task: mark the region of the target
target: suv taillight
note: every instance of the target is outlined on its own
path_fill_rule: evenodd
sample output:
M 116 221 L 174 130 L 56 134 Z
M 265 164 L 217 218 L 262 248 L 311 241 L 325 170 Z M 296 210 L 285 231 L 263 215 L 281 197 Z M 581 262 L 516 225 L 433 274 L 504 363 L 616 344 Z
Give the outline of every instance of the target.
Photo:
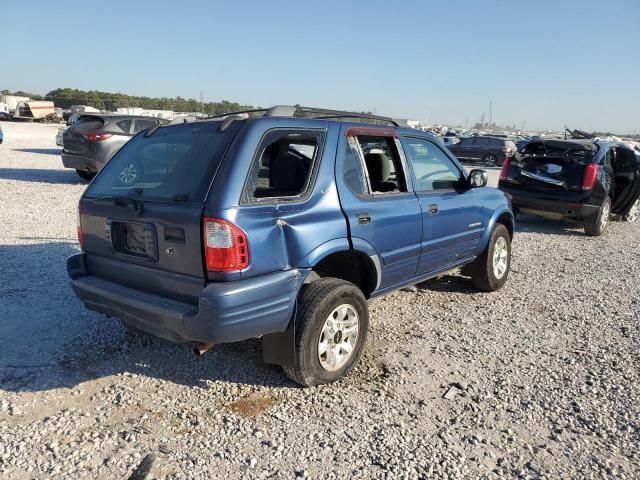
M 499 179 L 502 181 L 502 180 L 506 180 L 511 161 L 511 157 L 507 156 L 504 162 L 501 170 Z
M 591 163 L 586 166 L 584 172 L 582 182 L 582 191 L 588 191 L 592 190 L 596 180 L 599 167 L 596 163 Z
M 221 219 L 209 218 L 204 218 L 203 223 L 204 244 L 205 262 L 207 271 L 224 272 L 229 272 L 243 270 L 249 265 L 249 256 L 246 236 L 243 231 L 231 223 Z
M 112 137 L 113 135 L 109 133 L 90 133 L 85 135 L 85 137 L 89 142 L 100 141 L 105 140 Z
M 78 206 L 77 217 L 77 235 L 80 246 L 83 251 L 84 249 L 84 238 L 82 226 L 82 213 L 80 207 L 81 206 Z

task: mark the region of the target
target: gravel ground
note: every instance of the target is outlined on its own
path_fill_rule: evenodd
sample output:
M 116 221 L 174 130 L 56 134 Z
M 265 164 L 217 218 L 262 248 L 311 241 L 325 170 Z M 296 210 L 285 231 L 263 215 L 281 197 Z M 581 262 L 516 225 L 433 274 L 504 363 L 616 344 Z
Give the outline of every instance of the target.
M 589 238 L 575 227 L 524 217 L 517 227 L 512 272 L 504 290 L 490 294 L 476 293 L 465 278 L 452 274 L 371 303 L 372 333 L 363 361 L 349 377 L 333 385 L 301 390 L 285 379 L 280 370 L 262 363 L 258 340 L 220 346 L 198 359 L 187 348 L 124 332 L 119 323 L 84 310 L 73 295 L 65 276 L 65 257 L 79 249 L 75 240 L 76 203 L 85 186 L 73 171 L 63 170 L 54 141 L 56 126 L 4 123 L 5 143 L 0 146 L 0 305 L 0 477 L 4 479 L 87 478 L 128 478 L 141 463 L 152 464 L 148 478 L 448 478 L 640 478 L 640 388 L 639 357 L 640 265 L 635 256 L 640 239 L 640 226 L 615 221 L 602 238 Z

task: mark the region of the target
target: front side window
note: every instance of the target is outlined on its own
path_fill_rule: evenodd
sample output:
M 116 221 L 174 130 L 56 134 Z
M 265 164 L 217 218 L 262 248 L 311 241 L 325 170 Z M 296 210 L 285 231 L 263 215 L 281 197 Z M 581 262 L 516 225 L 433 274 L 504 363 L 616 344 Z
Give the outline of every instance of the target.
M 275 130 L 266 134 L 261 143 L 248 178 L 243 197 L 245 202 L 260 202 L 269 199 L 288 199 L 299 198 L 308 190 L 314 165 L 318 160 L 324 137 L 324 132 L 319 130 Z
M 462 173 L 458 168 L 437 145 L 429 140 L 409 137 L 405 137 L 404 140 L 417 181 L 417 191 L 424 191 L 446 190 L 453 189 L 460 185 L 462 178 Z

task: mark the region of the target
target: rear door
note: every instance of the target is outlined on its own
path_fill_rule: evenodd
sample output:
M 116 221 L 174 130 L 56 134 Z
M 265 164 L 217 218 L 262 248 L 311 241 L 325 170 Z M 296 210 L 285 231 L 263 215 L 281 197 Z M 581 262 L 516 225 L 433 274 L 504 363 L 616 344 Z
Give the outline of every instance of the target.
M 483 221 L 481 200 L 473 189 L 467 188 L 464 172 L 434 141 L 422 137 L 402 136 L 402 143 L 409 158 L 414 176 L 414 183 L 422 214 L 422 234 L 421 249 L 418 273 L 422 275 L 443 270 L 456 263 L 474 256 L 486 226 Z
M 219 122 L 201 122 L 172 126 L 158 130 L 148 137 L 140 135 L 131 140 L 103 169 L 89 187 L 80 203 L 81 223 L 89 273 L 131 287 L 185 301 L 196 301 L 204 283 L 202 236 L 202 219 L 203 205 L 212 179 L 226 149 L 234 137 L 241 122 L 235 122 L 221 134 L 218 129 Z
M 615 213 L 626 214 L 640 194 L 640 182 L 637 157 L 632 150 L 624 147 L 615 147 L 612 164 L 614 182 L 612 211 Z
M 352 127 L 343 124 L 338 147 L 337 180 L 342 208 L 348 222 L 352 242 L 371 245 L 378 256 L 381 272 L 379 288 L 383 289 L 413 278 L 416 274 L 422 234 L 422 215 L 419 203 L 412 189 L 401 147 L 394 128 Z

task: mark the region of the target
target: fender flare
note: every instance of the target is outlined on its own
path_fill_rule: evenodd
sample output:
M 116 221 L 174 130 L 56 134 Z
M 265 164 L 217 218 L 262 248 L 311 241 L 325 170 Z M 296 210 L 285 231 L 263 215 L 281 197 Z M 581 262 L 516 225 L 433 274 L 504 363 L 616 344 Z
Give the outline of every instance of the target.
M 507 212 L 511 225 L 511 231 L 515 231 L 515 221 L 513 213 L 510 208 L 503 208 L 494 212 L 486 227 L 481 240 L 478 255 L 480 255 L 485 249 L 488 244 L 489 240 L 499 218 Z
M 343 252 L 351 252 L 358 253 L 369 259 L 375 275 L 375 287 L 374 291 L 378 289 L 381 283 L 381 276 L 382 270 L 380 260 L 377 252 L 373 246 L 366 240 L 358 237 L 352 237 L 351 242 L 345 237 L 331 240 L 324 243 L 315 248 L 302 259 L 298 264 L 298 268 L 312 268 L 319 263 L 325 258 L 334 253 Z M 317 278 L 311 273 L 305 282 L 308 283 Z

